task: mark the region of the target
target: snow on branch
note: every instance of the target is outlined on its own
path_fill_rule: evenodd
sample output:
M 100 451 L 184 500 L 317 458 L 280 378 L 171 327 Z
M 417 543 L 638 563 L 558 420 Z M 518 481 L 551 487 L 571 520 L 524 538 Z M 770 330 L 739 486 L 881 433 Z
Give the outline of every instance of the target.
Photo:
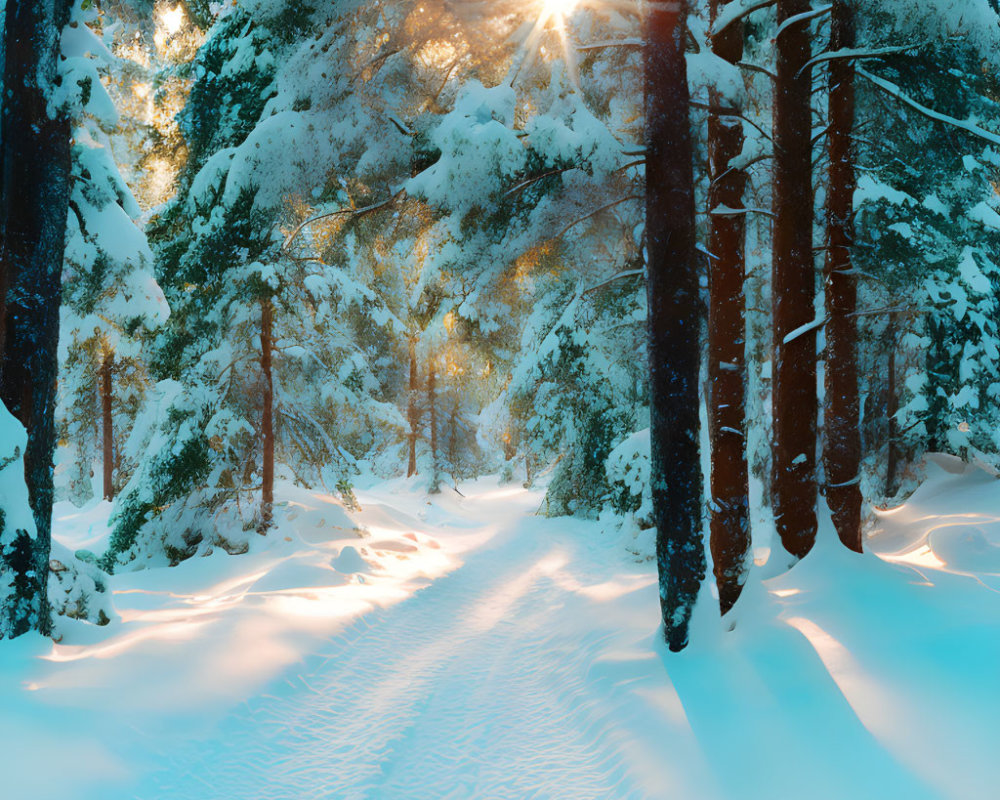
M 780 37 L 783 32 L 795 25 L 829 13 L 833 7 L 832 5 L 827 5 L 811 11 L 791 16 L 782 23 L 775 34 L 774 39 Z
M 623 39 L 615 39 L 596 42 L 590 44 L 577 46 L 576 50 L 581 52 L 616 47 L 633 47 L 640 48 L 645 46 L 645 42 L 640 38 L 625 38 Z
M 818 317 L 812 321 L 798 327 L 790 332 L 783 338 L 782 342 L 785 346 L 798 338 L 811 332 L 825 325 L 827 321 L 825 317 Z
M 843 48 L 838 50 L 824 52 L 810 59 L 802 68 L 800 72 L 820 62 L 845 59 L 858 60 L 876 58 L 886 55 L 902 53 L 921 48 L 930 43 L 927 41 L 905 45 L 891 46 L 880 48 Z
M 919 103 L 903 93 L 899 86 L 884 79 L 874 75 L 859 67 L 855 72 L 870 82 L 887 94 L 893 97 L 929 119 L 947 124 L 965 131 L 970 134 L 996 145 L 1000 145 L 1000 135 L 991 132 L 967 120 L 963 120 L 943 114 Z
M 776 215 L 769 209 L 751 207 L 745 208 L 733 208 L 720 204 L 714 208 L 709 212 L 711 216 L 730 217 L 741 216 L 753 213 L 761 214 L 767 216 L 773 217 Z
M 582 294 L 585 295 L 596 291 L 607 286 L 615 281 L 631 277 L 645 276 L 646 272 L 644 268 L 622 271 L 599 283 L 583 290 Z
M 711 36 L 716 36 L 732 24 L 742 19 L 755 11 L 775 4 L 778 0 L 735 0 L 727 5 L 718 16 L 712 29 Z

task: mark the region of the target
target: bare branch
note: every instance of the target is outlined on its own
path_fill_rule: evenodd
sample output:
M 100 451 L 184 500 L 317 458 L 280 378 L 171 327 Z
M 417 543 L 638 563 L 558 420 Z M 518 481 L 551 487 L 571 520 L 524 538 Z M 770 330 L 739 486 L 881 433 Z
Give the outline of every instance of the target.
M 385 200 L 362 208 L 347 208 L 325 213 L 305 220 L 297 226 L 287 238 L 282 248 L 282 253 L 286 254 L 292 243 L 305 228 L 320 221 L 342 215 L 360 216 L 384 208 L 398 199 L 406 192 L 402 190 L 396 194 Z

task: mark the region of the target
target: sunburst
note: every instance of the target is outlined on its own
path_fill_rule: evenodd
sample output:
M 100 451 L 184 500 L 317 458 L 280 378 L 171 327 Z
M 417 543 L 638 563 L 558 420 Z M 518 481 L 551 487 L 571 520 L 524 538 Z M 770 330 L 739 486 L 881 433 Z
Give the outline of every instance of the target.
M 525 44 L 525 60 L 518 68 L 518 72 L 533 60 L 542 38 L 548 30 L 554 30 L 559 38 L 568 73 L 574 84 L 578 83 L 575 49 L 572 45 L 567 26 L 567 21 L 584 0 L 536 0 L 532 4 L 537 20 Z

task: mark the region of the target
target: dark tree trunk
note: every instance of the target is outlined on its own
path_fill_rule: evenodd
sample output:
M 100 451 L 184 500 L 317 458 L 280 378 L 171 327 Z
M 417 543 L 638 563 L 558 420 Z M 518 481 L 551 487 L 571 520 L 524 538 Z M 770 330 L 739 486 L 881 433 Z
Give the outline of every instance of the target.
M 895 496 L 897 483 L 898 461 L 898 423 L 896 418 L 899 408 L 896 380 L 897 369 L 896 358 L 898 322 L 898 312 L 891 312 L 889 316 L 889 322 L 886 334 L 886 339 L 888 343 L 887 410 L 888 427 L 887 434 L 888 444 L 885 495 L 887 499 Z
M 409 379 L 408 420 L 410 429 L 408 441 L 408 460 L 407 477 L 411 477 L 417 474 L 416 455 L 416 444 L 418 436 L 419 417 L 418 398 L 419 381 L 418 376 L 418 364 L 416 354 L 416 337 L 411 336 L 409 340 L 409 364 L 410 368 Z
M 62 113 L 50 118 L 47 98 L 56 81 L 61 31 L 68 21 L 70 6 L 69 0 L 8 0 L 5 11 L 4 95 L 0 152 L 0 221 L 2 227 L 3 323 L 0 393 L 6 406 L 28 431 L 28 440 L 24 459 L 29 498 L 36 526 L 36 541 L 17 545 L 21 553 L 30 552 L 31 571 L 19 583 L 30 587 L 31 596 L 18 599 L 22 609 L 29 609 L 10 628 L 15 635 L 35 626 L 45 634 L 51 627 L 46 594 L 51 537 L 56 392 L 61 284 L 69 194 L 70 156 L 70 122 Z
M 114 469 L 114 450 L 112 404 L 112 370 L 114 355 L 109 351 L 103 357 L 99 373 L 102 416 L 103 469 L 103 499 L 111 501 L 114 497 L 113 475 Z
M 745 213 L 741 213 L 747 177 L 744 171 L 730 167 L 730 162 L 741 154 L 744 140 L 742 127 L 737 117 L 738 109 L 723 109 L 724 99 L 713 91 L 710 106 L 720 110 L 711 114 L 708 123 L 711 183 L 709 208 L 727 212 L 713 214 L 710 221 L 709 316 L 708 332 L 709 430 L 711 449 L 711 549 L 721 611 L 724 615 L 735 603 L 742 591 L 750 543 L 748 481 L 745 429 L 745 323 L 744 300 L 745 258 Z M 713 53 L 734 65 L 741 60 L 744 48 L 742 23 L 732 24 L 712 40 Z M 713 22 L 725 4 L 722 0 L 711 0 L 711 14 Z
M 774 333 L 773 408 L 773 508 L 777 532 L 786 551 L 799 558 L 805 557 L 815 543 L 817 490 L 816 469 L 817 379 L 816 330 L 804 328 L 814 319 L 815 283 L 813 256 L 813 202 L 811 144 L 811 86 L 809 22 L 797 21 L 785 28 L 777 38 L 777 71 L 774 108 L 774 202 L 775 210 L 772 273 L 772 293 Z M 777 0 L 778 24 L 810 10 L 810 0 Z
M 700 352 L 699 282 L 695 250 L 693 163 L 685 53 L 687 2 L 651 3 L 647 19 L 645 58 L 646 130 L 646 224 L 650 416 L 651 430 L 651 482 L 664 635 L 671 650 L 678 651 L 687 645 L 690 617 L 706 568 L 702 527 L 703 478 L 700 464 L 698 387 Z
M 857 282 L 852 266 L 851 247 L 853 243 L 853 200 L 856 184 L 852 137 L 854 117 L 854 65 L 850 59 L 837 59 L 830 62 L 829 81 L 829 124 L 828 137 L 830 162 L 827 210 L 828 247 L 825 268 L 827 324 L 826 328 L 825 399 L 824 422 L 826 430 L 824 458 L 827 500 L 835 527 L 842 542 L 851 550 L 862 552 L 861 513 L 862 500 L 859 483 L 861 444 L 857 356 L 857 326 L 856 322 Z M 845 0 L 836 0 L 832 13 L 830 50 L 855 47 L 854 11 Z
M 274 308 L 270 298 L 261 300 L 261 363 L 263 383 L 262 438 L 263 455 L 260 533 L 264 533 L 271 527 L 273 516 L 274 488 L 274 455 L 275 451 L 273 409 L 274 400 L 272 359 L 273 349 L 273 324 Z

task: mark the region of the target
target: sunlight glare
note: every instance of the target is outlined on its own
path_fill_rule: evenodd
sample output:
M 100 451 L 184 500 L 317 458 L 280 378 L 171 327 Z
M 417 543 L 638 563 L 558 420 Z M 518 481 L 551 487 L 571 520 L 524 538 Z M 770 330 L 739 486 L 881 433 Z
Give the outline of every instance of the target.
M 179 4 L 174 7 L 161 13 L 161 22 L 166 33 L 171 36 L 179 32 L 183 26 L 185 14 L 183 6 Z
M 578 0 L 544 0 L 544 13 L 547 18 L 551 18 L 562 19 L 572 14 L 578 4 Z

